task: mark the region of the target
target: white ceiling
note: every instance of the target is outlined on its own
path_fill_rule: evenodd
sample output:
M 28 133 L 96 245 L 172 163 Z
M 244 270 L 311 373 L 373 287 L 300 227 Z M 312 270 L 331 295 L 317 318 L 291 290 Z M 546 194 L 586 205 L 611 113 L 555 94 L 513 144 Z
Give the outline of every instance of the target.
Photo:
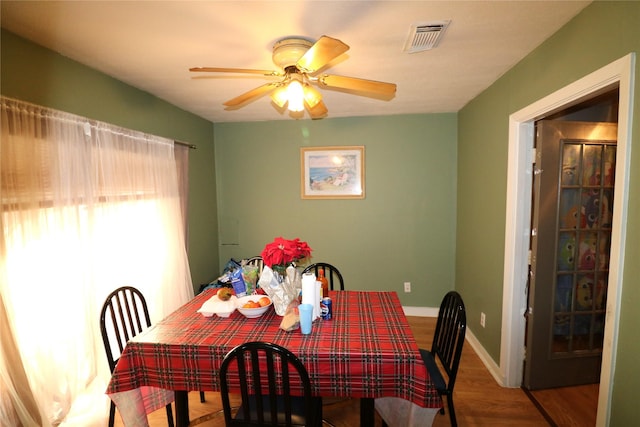
M 276 69 L 271 59 L 272 45 L 282 37 L 296 35 L 316 39 L 323 35 L 339 38 L 351 49 L 332 63 L 327 73 L 397 83 L 397 96 L 387 101 L 331 90 L 322 90 L 329 117 L 456 112 L 582 10 L 591 1 L 190 1 L 23 1 L 1 0 L 1 26 L 10 31 L 214 122 L 256 121 L 290 119 L 273 108 L 268 95 L 237 110 L 224 110 L 223 102 L 269 81 L 264 76 L 190 73 L 187 68 L 198 66 Z M 436 20 L 452 20 L 438 47 L 428 51 L 410 54 L 402 51 L 411 25 Z

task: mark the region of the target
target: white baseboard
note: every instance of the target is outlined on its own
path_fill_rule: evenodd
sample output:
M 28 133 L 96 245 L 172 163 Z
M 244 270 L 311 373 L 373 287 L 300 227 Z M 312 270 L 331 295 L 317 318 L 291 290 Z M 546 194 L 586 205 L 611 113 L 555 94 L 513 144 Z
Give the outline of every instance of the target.
M 506 382 L 501 372 L 500 368 L 489 354 L 477 339 L 471 330 L 468 327 L 465 336 L 467 342 L 469 343 L 483 363 L 489 372 L 494 378 L 500 387 L 505 387 Z
M 430 307 L 419 307 L 403 306 L 403 309 L 406 316 L 430 317 L 437 317 L 439 312 L 439 308 L 437 307 L 434 308 Z

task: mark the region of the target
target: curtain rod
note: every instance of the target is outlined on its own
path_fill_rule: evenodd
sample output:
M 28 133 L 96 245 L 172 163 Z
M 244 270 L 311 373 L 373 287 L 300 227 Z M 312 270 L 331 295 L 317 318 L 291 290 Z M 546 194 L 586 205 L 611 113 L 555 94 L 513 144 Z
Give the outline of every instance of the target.
M 85 117 L 47 107 L 25 101 L 4 96 L 5 95 L 0 95 L 0 102 L 4 103 L 5 101 L 9 101 L 11 103 L 16 103 L 20 105 L 24 105 L 55 113 L 74 118 L 76 120 L 83 120 L 92 125 L 98 123 L 107 123 L 95 120 L 91 120 Z M 190 144 L 183 142 L 174 140 L 174 144 L 185 146 L 191 149 L 197 149 L 197 145 Z M 110 125 L 111 127 L 125 129 L 130 131 L 129 129 L 123 128 L 116 125 Z M 138 131 L 132 131 L 135 132 L 140 132 Z
M 197 149 L 197 146 L 192 144 L 190 144 L 183 142 L 174 140 L 174 143 L 180 145 L 185 146 L 191 149 Z

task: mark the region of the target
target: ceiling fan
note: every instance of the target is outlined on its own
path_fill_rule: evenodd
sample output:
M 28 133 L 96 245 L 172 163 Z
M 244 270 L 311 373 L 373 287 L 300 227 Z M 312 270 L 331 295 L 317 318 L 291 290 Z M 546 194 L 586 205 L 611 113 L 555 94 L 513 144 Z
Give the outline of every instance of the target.
M 199 67 L 189 68 L 193 72 L 210 72 L 252 74 L 259 74 L 280 79 L 278 81 L 264 84 L 225 102 L 226 109 L 237 109 L 271 92 L 271 99 L 281 109 L 288 108 L 294 115 L 301 116 L 306 108 L 311 118 L 317 119 L 326 116 L 328 111 L 321 94 L 313 85 L 323 88 L 331 88 L 386 98 L 392 98 L 397 90 L 395 84 L 357 78 L 326 74 L 319 71 L 348 50 L 349 46 L 337 39 L 322 35 L 315 43 L 307 39 L 299 37 L 285 37 L 274 44 L 272 57 L 273 61 L 282 71 L 233 68 Z

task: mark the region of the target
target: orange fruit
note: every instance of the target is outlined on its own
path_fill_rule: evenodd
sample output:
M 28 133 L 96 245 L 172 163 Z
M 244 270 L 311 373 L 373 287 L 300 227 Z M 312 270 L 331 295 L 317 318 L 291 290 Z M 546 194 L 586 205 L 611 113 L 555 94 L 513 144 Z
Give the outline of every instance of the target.
M 271 302 L 269 298 L 267 297 L 262 297 L 258 300 L 258 304 L 263 307 L 266 306 L 268 306 Z

